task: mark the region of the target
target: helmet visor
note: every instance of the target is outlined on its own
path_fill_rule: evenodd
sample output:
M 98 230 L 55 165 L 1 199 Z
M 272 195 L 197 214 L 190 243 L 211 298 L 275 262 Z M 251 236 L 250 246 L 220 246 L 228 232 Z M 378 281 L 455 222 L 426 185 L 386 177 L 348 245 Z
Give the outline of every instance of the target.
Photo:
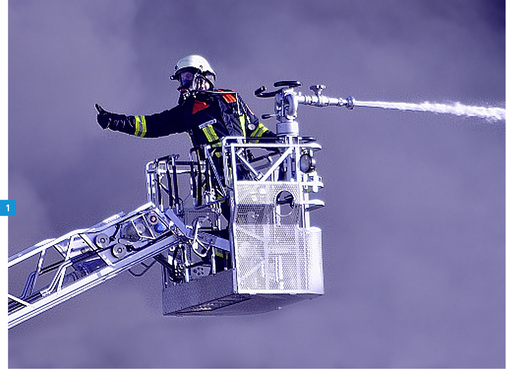
M 178 73 L 177 77 L 180 83 L 180 88 L 189 89 L 192 87 L 193 82 L 195 75 L 196 74 L 192 71 L 187 69 Z

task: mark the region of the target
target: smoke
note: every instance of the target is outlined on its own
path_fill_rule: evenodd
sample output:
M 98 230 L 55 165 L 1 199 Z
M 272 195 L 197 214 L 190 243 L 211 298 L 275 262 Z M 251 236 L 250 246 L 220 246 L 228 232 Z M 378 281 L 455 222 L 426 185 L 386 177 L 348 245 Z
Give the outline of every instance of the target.
M 312 224 L 323 230 L 325 296 L 269 315 L 217 319 L 166 318 L 161 316 L 159 269 L 139 279 L 124 274 L 9 331 L 9 364 L 13 367 L 262 367 L 504 367 L 504 130 L 496 125 L 483 125 L 469 130 L 436 122 L 466 122 L 453 114 L 429 115 L 430 126 L 424 114 L 400 114 L 391 110 L 359 109 L 352 111 L 306 108 L 298 111 L 302 134 L 317 138 L 324 150 L 316 154 L 318 170 L 326 185 L 320 194 L 327 206 L 312 216 Z M 101 130 L 96 123 L 94 102 L 118 113 L 149 114 L 174 106 L 178 94 L 167 74 L 179 57 L 192 53 L 204 54 L 218 74 L 218 87 L 238 90 L 256 114 L 272 113 L 272 100 L 254 99 L 253 90 L 281 79 L 298 79 L 306 85 L 324 83 L 334 96 L 354 95 L 366 100 L 403 101 L 458 101 L 470 105 L 504 100 L 504 0 L 412 0 L 352 1 L 300 0 L 216 1 L 18 0 L 9 3 L 9 191 L 18 206 L 18 215 L 9 220 L 9 246 L 11 255 L 35 242 L 94 224 L 119 211 L 130 211 L 145 202 L 144 166 L 147 161 L 171 153 L 188 154 L 188 139 L 181 135 L 152 141 Z M 404 124 L 407 115 L 413 124 Z

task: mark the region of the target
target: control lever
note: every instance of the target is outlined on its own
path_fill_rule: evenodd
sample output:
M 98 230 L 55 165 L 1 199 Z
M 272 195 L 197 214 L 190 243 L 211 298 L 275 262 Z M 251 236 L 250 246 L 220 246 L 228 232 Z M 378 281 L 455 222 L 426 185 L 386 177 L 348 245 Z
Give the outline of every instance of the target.
M 254 92 L 257 97 L 263 98 L 267 98 L 276 96 L 278 93 L 283 92 L 283 88 L 273 91 L 269 92 L 265 92 L 266 90 L 266 86 L 262 86 L 259 88 Z M 291 88 L 298 87 L 302 86 L 302 83 L 298 81 L 282 80 L 284 81 L 278 81 L 274 83 L 274 87 L 280 87 Z
M 267 98 L 276 96 L 278 93 L 282 92 L 282 89 L 270 92 L 263 92 L 266 91 L 266 87 L 264 86 L 259 87 L 254 93 L 257 97 L 263 98 Z
M 290 87 L 288 88 L 298 87 L 302 86 L 302 83 L 298 81 L 282 80 L 284 81 L 278 81 L 274 83 L 274 87 Z

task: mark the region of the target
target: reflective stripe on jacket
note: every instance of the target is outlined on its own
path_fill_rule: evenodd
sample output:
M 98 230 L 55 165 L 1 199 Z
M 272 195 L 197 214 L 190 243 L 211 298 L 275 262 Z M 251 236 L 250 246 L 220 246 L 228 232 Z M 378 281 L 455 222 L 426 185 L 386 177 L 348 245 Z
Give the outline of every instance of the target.
M 260 122 L 237 92 L 226 90 L 204 91 L 182 100 L 181 104 L 157 114 L 129 116 L 110 113 L 110 129 L 145 138 L 161 137 L 177 133 L 188 132 L 195 148 L 207 143 L 212 143 L 226 136 L 261 137 L 275 137 L 276 135 Z

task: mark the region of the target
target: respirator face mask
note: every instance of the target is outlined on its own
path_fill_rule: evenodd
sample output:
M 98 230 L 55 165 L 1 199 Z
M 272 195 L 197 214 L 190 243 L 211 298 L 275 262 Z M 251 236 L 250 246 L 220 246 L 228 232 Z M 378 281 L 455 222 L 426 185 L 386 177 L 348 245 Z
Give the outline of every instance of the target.
M 186 90 L 194 90 L 195 85 L 194 87 L 195 74 L 193 71 L 187 70 L 181 72 L 178 77 L 180 84 L 179 90 L 185 89 Z
M 214 85 L 214 77 L 212 74 L 208 74 L 204 75 L 198 71 L 186 70 L 178 74 L 178 78 L 180 85 L 179 90 L 196 91 L 203 91 L 211 89 Z

